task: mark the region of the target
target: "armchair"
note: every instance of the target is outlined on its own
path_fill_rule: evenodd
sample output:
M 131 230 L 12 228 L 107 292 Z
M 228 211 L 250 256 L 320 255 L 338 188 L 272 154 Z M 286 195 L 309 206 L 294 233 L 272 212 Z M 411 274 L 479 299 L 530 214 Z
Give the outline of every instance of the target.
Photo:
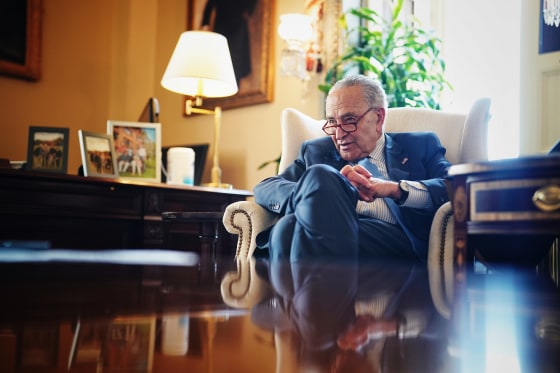
M 446 149 L 446 157 L 453 164 L 465 163 L 487 160 L 487 129 L 489 117 L 490 98 L 481 98 L 475 101 L 467 114 L 453 113 L 422 108 L 389 108 L 385 124 L 385 132 L 399 132 L 428 131 L 435 132 Z M 438 270 L 430 271 L 430 280 L 439 296 L 435 303 L 441 313 L 448 314 L 447 305 L 452 296 L 452 289 L 443 286 L 452 274 L 453 225 L 451 203 L 447 201 L 437 212 L 432 223 L 429 241 L 428 266 Z M 256 236 L 276 222 L 279 217 L 251 201 L 242 201 L 231 204 L 226 208 L 223 219 L 223 223 L 227 231 L 238 236 L 236 255 L 237 260 L 246 260 L 251 258 L 256 248 Z M 312 118 L 292 108 L 285 108 L 282 113 L 281 120 L 282 154 L 279 166 L 279 172 L 283 171 L 297 156 L 301 144 L 306 140 L 326 135 L 320 130 L 324 121 Z

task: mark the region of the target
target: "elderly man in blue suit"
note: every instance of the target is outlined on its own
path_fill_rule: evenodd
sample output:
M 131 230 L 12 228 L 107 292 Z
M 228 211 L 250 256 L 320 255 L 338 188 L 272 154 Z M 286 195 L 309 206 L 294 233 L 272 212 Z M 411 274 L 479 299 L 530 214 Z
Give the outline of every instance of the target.
M 383 127 L 387 111 L 387 97 L 382 87 L 377 81 L 362 75 L 354 75 L 339 81 L 332 87 L 326 99 L 326 122 L 322 129 L 328 136 L 308 141 L 302 145 L 297 159 L 282 174 L 262 180 L 254 189 L 254 200 L 265 208 L 282 216 L 272 228 L 260 234 L 257 239 L 259 247 L 268 247 L 271 258 L 288 258 L 292 261 L 314 257 L 357 258 L 363 256 L 426 261 L 428 239 L 431 222 L 437 208 L 449 200 L 444 180 L 450 164 L 445 158 L 445 150 L 435 134 L 423 132 L 385 133 Z

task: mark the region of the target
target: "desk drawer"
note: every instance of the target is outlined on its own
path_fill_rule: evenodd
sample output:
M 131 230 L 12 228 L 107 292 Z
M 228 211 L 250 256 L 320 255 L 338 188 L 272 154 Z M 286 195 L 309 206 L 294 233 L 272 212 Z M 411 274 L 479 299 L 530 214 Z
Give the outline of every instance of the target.
M 0 188 L 0 214 L 7 215 L 61 216 L 110 218 L 123 217 L 127 219 L 141 219 L 143 198 L 142 190 L 131 186 L 109 183 L 78 182 L 72 183 L 58 183 L 54 182 L 48 183 L 16 182 L 12 183 L 8 180 Z
M 512 221 L 560 219 L 560 210 L 558 206 L 560 202 L 560 178 L 543 178 L 539 179 L 518 179 L 487 181 L 478 181 L 470 183 L 470 221 Z M 546 211 L 534 201 L 535 195 L 541 193 L 548 193 L 547 198 L 553 202 L 548 205 L 551 211 Z

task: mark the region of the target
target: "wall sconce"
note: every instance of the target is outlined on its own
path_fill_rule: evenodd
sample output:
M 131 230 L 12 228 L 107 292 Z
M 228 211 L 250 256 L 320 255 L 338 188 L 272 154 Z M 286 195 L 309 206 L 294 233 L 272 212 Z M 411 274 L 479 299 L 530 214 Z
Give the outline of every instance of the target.
M 307 50 L 309 43 L 312 39 L 313 34 L 312 21 L 312 17 L 302 14 L 285 14 L 280 16 L 280 23 L 278 29 L 278 34 L 286 43 L 286 48 L 282 49 L 281 60 L 281 76 L 292 76 L 304 80 L 310 79 L 307 73 Z
M 227 97 L 238 93 L 238 88 L 227 40 L 223 35 L 217 33 L 205 31 L 186 31 L 181 34 L 177 44 L 161 81 L 161 85 L 171 91 L 195 98 L 186 100 L 185 114 L 189 115 L 193 113 L 210 115 L 214 116 L 213 164 L 211 172 L 211 183 L 203 185 L 218 188 L 232 188 L 231 184 L 222 183 L 221 177 L 222 173 L 219 163 L 219 145 L 222 111 L 219 105 L 212 110 L 201 108 L 203 98 Z

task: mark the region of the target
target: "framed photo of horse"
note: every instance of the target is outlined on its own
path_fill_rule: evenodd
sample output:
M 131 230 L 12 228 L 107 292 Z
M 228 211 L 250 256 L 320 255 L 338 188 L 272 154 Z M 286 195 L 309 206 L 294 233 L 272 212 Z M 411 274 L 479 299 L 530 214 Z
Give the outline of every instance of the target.
M 28 145 L 26 170 L 33 170 L 63 173 L 67 173 L 69 134 L 69 128 L 63 128 L 51 127 L 29 126 Z
M 101 133 L 97 133 L 79 130 L 79 139 L 81 150 L 82 163 L 84 172 L 84 176 L 92 176 L 110 178 L 116 178 L 119 176 L 116 165 L 116 161 L 112 137 L 106 134 Z

